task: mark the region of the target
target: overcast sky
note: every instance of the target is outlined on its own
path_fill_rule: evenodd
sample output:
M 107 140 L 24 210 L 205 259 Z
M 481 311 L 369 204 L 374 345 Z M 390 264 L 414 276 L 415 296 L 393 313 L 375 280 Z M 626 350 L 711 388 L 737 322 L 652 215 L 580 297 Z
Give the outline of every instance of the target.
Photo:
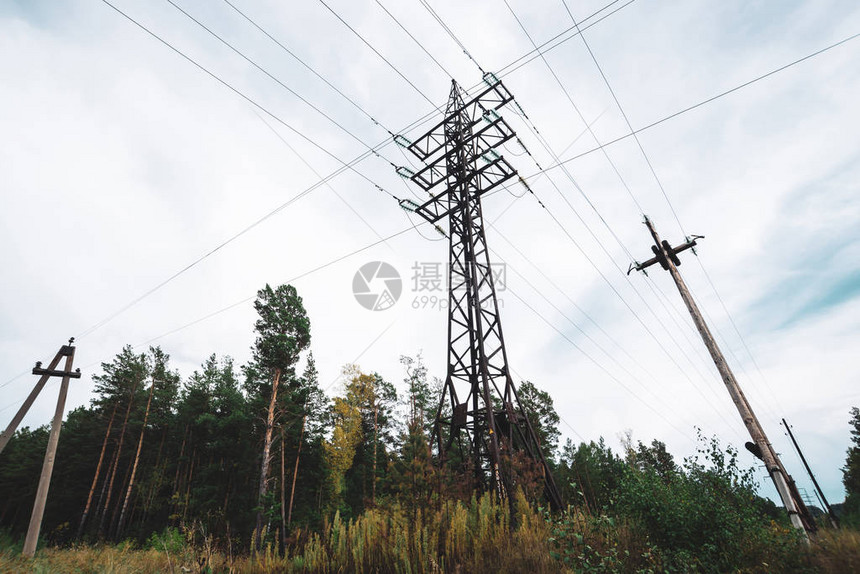
M 744 428 L 666 272 L 625 275 L 630 261 L 650 256 L 644 211 L 673 245 L 689 234 L 703 234 L 697 257 L 686 251 L 681 269 L 776 448 L 801 488 L 813 489 L 778 422 L 790 421 L 831 503 L 840 501 L 850 407 L 860 404 L 856 361 L 860 340 L 860 142 L 860 38 L 638 133 L 648 160 L 632 137 L 578 157 L 631 131 L 654 122 L 860 32 L 860 6 L 851 1 L 618 1 L 595 16 L 605 1 L 545 1 L 428 1 L 468 55 L 419 0 L 292 2 L 267 0 L 149 1 L 115 0 L 115 6 L 178 50 L 174 51 L 101 0 L 15 1 L 0 4 L 0 425 L 6 426 L 36 379 L 28 373 L 36 360 L 49 361 L 70 336 L 78 336 L 76 362 L 85 375 L 72 384 L 67 408 L 89 403 L 93 375 L 125 345 L 161 345 L 185 377 L 213 352 L 246 362 L 253 339 L 253 294 L 265 284 L 294 283 L 308 308 L 321 384 L 335 394 L 339 369 L 353 361 L 402 385 L 401 355 L 422 352 L 433 376 L 445 377 L 447 315 L 431 299 L 445 294 L 414 290 L 415 265 L 446 262 L 448 241 L 398 207 L 393 197 L 420 200 L 423 192 L 397 175 L 392 166 L 418 165 L 392 142 L 388 131 L 414 139 L 439 119 L 453 79 L 470 91 L 481 83 L 479 67 L 499 74 L 519 105 L 501 110 L 531 155 L 514 143 L 502 150 L 546 207 L 517 185 L 484 198 L 488 242 L 497 261 L 507 263 L 506 290 L 498 292 L 511 369 L 553 395 L 565 437 L 587 441 L 603 436 L 614 449 L 629 428 L 635 440 L 661 439 L 679 459 L 695 451 L 695 426 L 743 449 Z M 403 294 L 388 311 L 367 311 L 352 296 L 353 275 L 370 260 L 390 262 L 403 278 Z M 299 194 L 303 195 L 101 326 L 93 327 Z M 32 426 L 49 422 L 59 382 L 53 380 L 23 423 Z M 561 33 L 550 50 L 518 67 L 510 64 Z M 236 48 L 248 61 L 182 13 L 176 5 Z M 305 191 L 365 153 L 353 169 Z M 583 22 L 585 42 L 574 34 L 572 17 Z M 319 270 L 314 269 L 376 242 L 374 246 Z M 762 493 L 774 497 L 773 487 L 763 479 Z

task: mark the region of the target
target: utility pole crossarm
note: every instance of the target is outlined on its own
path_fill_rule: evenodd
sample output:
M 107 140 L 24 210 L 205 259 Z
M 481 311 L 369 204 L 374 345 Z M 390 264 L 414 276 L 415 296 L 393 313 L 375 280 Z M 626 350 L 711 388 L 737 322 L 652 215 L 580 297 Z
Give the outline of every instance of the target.
M 488 86 L 465 104 L 461 99 L 456 106 L 449 106 L 445 113 L 447 117 L 454 115 L 468 119 L 464 129 L 471 130 L 487 117 L 500 118 L 496 111 L 513 100 L 513 96 L 498 78 L 487 76 L 484 80 Z M 416 141 L 408 144 L 407 149 L 423 162 L 438 154 L 446 149 L 448 131 L 445 130 L 448 125 L 447 119 L 443 119 Z
M 663 270 L 669 270 L 668 259 L 670 259 L 675 266 L 681 266 L 681 261 L 676 255 L 686 250 L 694 248 L 697 244 L 697 240 L 705 237 L 698 235 L 693 235 L 684 243 L 675 247 L 671 247 L 668 241 L 664 240 L 660 241 L 656 234 L 656 232 L 650 224 L 650 220 L 646 217 L 646 222 L 655 240 L 656 245 L 650 247 L 655 256 L 641 263 L 634 263 L 628 271 L 628 275 L 632 270 L 641 271 L 659 262 Z

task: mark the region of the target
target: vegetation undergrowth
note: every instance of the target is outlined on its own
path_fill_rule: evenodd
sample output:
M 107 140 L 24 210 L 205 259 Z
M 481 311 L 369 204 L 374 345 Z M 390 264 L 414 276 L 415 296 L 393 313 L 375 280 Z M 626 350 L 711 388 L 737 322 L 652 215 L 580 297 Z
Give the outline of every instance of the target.
M 849 529 L 821 531 L 807 547 L 792 530 L 774 521 L 763 522 L 759 533 L 746 532 L 735 554 L 720 556 L 709 544 L 684 548 L 660 547 L 660 530 L 647 530 L 637 519 L 594 514 L 575 507 L 553 514 L 529 504 L 520 491 L 512 504 L 500 503 L 490 494 L 464 501 L 449 500 L 415 513 L 397 503 L 367 510 L 353 519 L 342 520 L 339 513 L 318 532 L 297 532 L 285 555 L 271 542 L 252 555 L 233 556 L 194 529 L 183 532 L 173 528 L 152 536 L 142 548 L 131 542 L 40 549 L 32 561 L 20 556 L 20 543 L 5 533 L 0 536 L 0 572 L 125 573 L 187 572 L 264 574 L 273 572 L 320 573 L 350 572 L 359 573 L 554 573 L 558 572 L 632 574 L 667 572 L 786 572 L 834 574 L 859 571 L 860 565 L 860 533 Z M 511 521 L 511 506 L 517 519 Z

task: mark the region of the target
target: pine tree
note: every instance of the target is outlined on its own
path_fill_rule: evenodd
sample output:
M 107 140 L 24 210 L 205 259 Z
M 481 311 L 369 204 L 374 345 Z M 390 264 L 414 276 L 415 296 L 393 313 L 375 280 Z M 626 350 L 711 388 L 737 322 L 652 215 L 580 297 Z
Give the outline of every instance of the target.
M 552 397 L 545 391 L 541 390 L 529 381 L 523 381 L 517 390 L 520 402 L 538 438 L 544 455 L 550 463 L 555 461 L 557 454 L 558 442 L 560 435 L 559 427 L 560 419 L 555 409 Z
M 274 290 L 268 285 L 259 291 L 254 305 L 259 317 L 255 325 L 257 335 L 253 349 L 254 363 L 261 374 L 270 374 L 272 381 L 263 441 L 258 492 L 258 507 L 254 539 L 257 550 L 262 544 L 264 504 L 268 490 L 269 471 L 278 389 L 281 377 L 285 374 L 289 378 L 295 378 L 294 368 L 301 354 L 310 344 L 310 323 L 302 302 L 294 287 L 287 285 L 281 285 Z
M 860 409 L 853 407 L 850 412 L 852 417 L 850 422 L 851 428 L 850 432 L 852 445 L 847 452 L 846 463 L 843 469 L 843 482 L 846 492 L 846 497 L 844 505 L 845 523 L 860 524 Z

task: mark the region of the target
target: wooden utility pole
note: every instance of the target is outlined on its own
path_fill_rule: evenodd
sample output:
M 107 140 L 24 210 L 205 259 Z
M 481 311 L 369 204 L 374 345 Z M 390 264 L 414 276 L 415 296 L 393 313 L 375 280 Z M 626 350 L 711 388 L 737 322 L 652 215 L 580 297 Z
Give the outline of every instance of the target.
M 38 361 L 32 373 L 41 377 L 4 434 L 0 451 L 8 441 L 48 379 L 54 376 L 62 377 L 61 385 L 39 482 L 26 538 L 22 551 L 23 555 L 32 558 L 36 549 L 56 454 L 70 378 L 81 378 L 80 369 L 72 372 L 75 350 L 73 338 L 61 348 L 47 369 L 41 367 L 42 363 Z M 65 357 L 64 369 L 60 371 L 55 369 L 61 358 Z
M 808 474 L 827 513 L 834 528 L 839 528 L 839 522 L 836 516 L 828 502 L 813 473 L 791 430 L 791 426 L 787 422 L 785 418 L 782 418 L 782 424 L 786 429 L 791 440 Z
M 686 243 L 673 248 L 666 240 L 661 240 L 652 222 L 645 216 L 645 223 L 655 243 L 651 248 L 654 257 L 642 263 L 635 263 L 630 270 L 642 271 L 657 262 L 670 273 L 692 318 L 753 441 L 747 448 L 763 461 L 782 501 L 788 513 L 793 526 L 806 534 L 815 531 L 815 524 L 796 490 L 793 481 L 786 471 L 766 435 L 720 349 L 715 341 L 696 304 L 677 268 L 681 263 L 676 254 L 695 247 L 698 236 L 688 239 Z

